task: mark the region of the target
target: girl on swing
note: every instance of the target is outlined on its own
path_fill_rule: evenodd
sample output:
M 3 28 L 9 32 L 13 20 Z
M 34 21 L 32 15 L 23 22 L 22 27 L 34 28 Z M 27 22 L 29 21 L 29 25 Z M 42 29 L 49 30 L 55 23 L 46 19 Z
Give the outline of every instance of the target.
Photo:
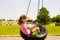
M 26 35 L 32 35 L 33 32 L 39 29 L 33 30 L 34 27 L 30 28 L 27 24 L 26 16 L 24 15 L 22 15 L 19 19 L 18 24 L 19 22 L 20 28 L 20 30 Z

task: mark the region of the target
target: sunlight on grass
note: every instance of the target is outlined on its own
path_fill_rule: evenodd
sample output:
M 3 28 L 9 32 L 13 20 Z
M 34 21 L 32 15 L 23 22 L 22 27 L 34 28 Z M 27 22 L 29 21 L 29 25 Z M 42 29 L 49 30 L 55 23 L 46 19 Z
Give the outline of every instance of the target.
M 8 35 L 15 34 L 19 34 L 20 30 L 19 32 L 20 28 L 19 25 L 14 25 L 10 26 L 0 26 L 0 35 L 6 34 L 4 35 L 10 34 Z
M 48 30 L 48 34 L 60 34 L 60 26 L 56 26 L 50 25 L 45 25 L 46 29 Z
M 20 33 L 20 29 L 19 25 L 15 25 L 7 26 L 1 26 L 0 24 L 0 35 L 19 35 Z M 45 25 L 46 29 L 48 30 L 48 34 L 60 34 L 60 26 L 55 26 L 52 24 L 48 25 Z M 33 33 L 34 35 L 38 33 Z

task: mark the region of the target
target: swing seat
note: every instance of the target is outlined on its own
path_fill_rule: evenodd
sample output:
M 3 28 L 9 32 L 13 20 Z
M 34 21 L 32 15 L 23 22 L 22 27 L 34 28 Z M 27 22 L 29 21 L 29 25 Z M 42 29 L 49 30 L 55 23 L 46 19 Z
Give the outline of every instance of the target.
M 44 28 L 46 27 L 44 27 L 39 24 L 38 26 L 40 29 L 40 33 L 37 35 L 25 35 L 21 30 L 20 32 L 23 39 L 28 40 L 44 40 L 46 38 L 47 34 L 47 30 Z

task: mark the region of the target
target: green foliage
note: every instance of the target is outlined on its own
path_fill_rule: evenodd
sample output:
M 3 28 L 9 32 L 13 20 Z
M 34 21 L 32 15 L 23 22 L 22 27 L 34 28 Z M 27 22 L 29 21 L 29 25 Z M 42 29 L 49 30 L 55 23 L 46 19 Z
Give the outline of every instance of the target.
M 5 21 L 5 19 L 0 19 L 0 21 Z
M 56 22 L 60 22 L 60 15 L 57 15 L 56 20 Z
M 8 19 L 10 20 L 6 20 L 9 21 L 15 21 L 11 19 Z
M 56 17 L 53 17 L 52 20 L 52 22 L 56 22 Z
M 60 15 L 56 15 L 58 16 L 52 18 L 52 22 L 60 22 Z
M 42 24 L 45 24 L 50 21 L 50 17 L 49 14 L 48 16 L 49 12 L 45 7 L 42 7 L 39 11 L 37 17 L 37 21 Z

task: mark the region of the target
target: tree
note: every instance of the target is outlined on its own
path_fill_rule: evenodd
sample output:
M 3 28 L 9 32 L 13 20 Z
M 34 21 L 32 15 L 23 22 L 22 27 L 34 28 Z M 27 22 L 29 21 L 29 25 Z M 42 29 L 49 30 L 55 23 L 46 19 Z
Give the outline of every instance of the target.
M 5 21 L 5 19 L 0 19 L 0 21 Z
M 37 17 L 37 19 L 36 19 L 39 23 L 44 24 L 45 24 L 50 21 L 50 17 L 49 14 L 48 16 L 49 12 L 45 7 L 42 7 L 39 11 Z
M 52 22 L 60 22 L 60 15 L 56 15 L 58 16 L 52 18 Z
M 60 15 L 57 15 L 56 18 L 56 22 L 59 22 L 60 24 Z
M 53 17 L 52 20 L 52 22 L 56 22 L 56 17 Z
M 8 19 L 10 20 L 6 20 L 9 21 L 15 21 L 11 19 Z

